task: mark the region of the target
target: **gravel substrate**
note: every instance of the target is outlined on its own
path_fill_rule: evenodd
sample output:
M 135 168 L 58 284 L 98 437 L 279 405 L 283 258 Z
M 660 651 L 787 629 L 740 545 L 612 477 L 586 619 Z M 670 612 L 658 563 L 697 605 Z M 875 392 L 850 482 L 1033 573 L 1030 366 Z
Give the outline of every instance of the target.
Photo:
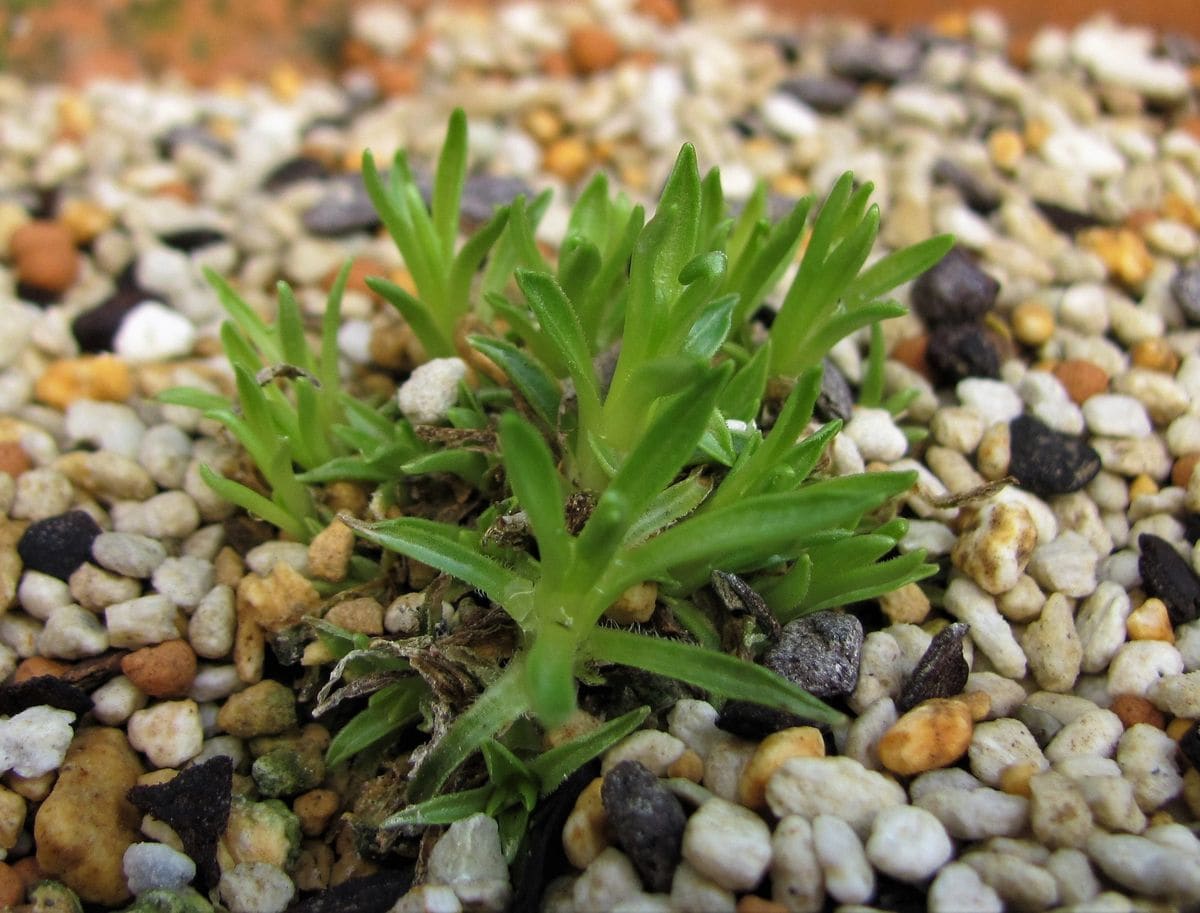
M 1045 29 L 1013 56 L 1003 19 L 985 13 L 946 17 L 908 35 L 882 36 L 855 22 L 788 26 L 750 8 L 701 3 L 685 17 L 673 0 L 600 0 L 587 5 L 522 2 L 487 12 L 432 9 L 418 16 L 384 2 L 360 9 L 349 27 L 362 65 L 333 86 L 280 71 L 268 85 L 92 84 L 79 90 L 0 77 L 0 672 L 0 906 L 51 901 L 55 879 L 98 908 L 204 911 L 208 898 L 232 912 L 527 910 L 571 911 L 1072 910 L 1200 910 L 1200 470 L 1200 43 L 1096 20 L 1069 32 Z M 239 455 L 216 424 L 152 397 L 175 384 L 231 390 L 216 334 L 223 313 L 201 270 L 214 268 L 268 316 L 281 278 L 314 317 L 340 264 L 356 257 L 340 340 L 347 376 L 370 391 L 395 391 L 416 367 L 410 337 L 361 277 L 406 275 L 354 172 L 364 147 L 385 161 L 398 146 L 427 164 L 456 105 L 470 116 L 472 171 L 464 207 L 476 219 L 521 190 L 556 190 L 539 232 L 548 246 L 561 239 L 572 195 L 597 167 L 638 200 L 652 197 L 684 141 L 695 142 L 702 167 L 720 165 L 727 197 L 744 200 L 762 177 L 779 200 L 826 191 L 844 169 L 875 184 L 884 224 L 879 252 L 952 231 L 959 248 L 903 294 L 913 313 L 887 324 L 886 392 L 920 391 L 904 415 L 856 407 L 831 451 L 836 472 L 914 467 L 922 480 L 903 505 L 912 522 L 903 549 L 927 548 L 943 573 L 848 614 L 826 613 L 789 624 L 768 661 L 849 711 L 846 729 L 771 728 L 688 697 L 546 803 L 536 874 L 510 879 L 492 819 L 473 816 L 426 840 L 412 891 L 412 860 L 372 855 L 344 816 L 373 802 L 322 760 L 331 732 L 311 717 L 321 651 L 289 652 L 281 630 L 324 609 L 318 585 L 344 578 L 352 537 L 337 523 L 306 549 L 238 516 L 202 482 L 200 464 L 235 469 Z M 415 599 L 384 605 L 369 596 L 336 605 L 328 618 L 364 633 L 403 636 Z M 436 420 L 439 390 L 455 388 L 461 367 L 438 365 L 404 409 Z M 831 359 L 853 388 L 863 376 L 866 337 L 839 344 Z M 560 842 L 568 862 L 539 898 Z M 332 492 L 349 511 L 358 491 Z

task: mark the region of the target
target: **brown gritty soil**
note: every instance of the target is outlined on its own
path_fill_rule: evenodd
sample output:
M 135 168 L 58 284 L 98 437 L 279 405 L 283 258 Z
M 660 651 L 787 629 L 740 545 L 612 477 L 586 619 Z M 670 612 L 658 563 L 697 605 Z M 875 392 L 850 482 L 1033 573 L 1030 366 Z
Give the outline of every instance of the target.
M 262 78 L 288 65 L 304 73 L 335 71 L 353 60 L 354 46 L 347 43 L 346 25 L 350 9 L 366 0 L 0 0 L 0 64 L 27 78 L 78 83 L 97 74 L 127 77 L 175 72 L 195 83 L 214 83 L 226 78 Z M 1070 24 L 1107 10 L 1123 20 L 1200 36 L 1200 17 L 1195 0 L 1159 0 L 1145 5 L 1093 0 L 1010 0 L 990 3 L 980 0 L 947 3 L 936 0 L 895 0 L 883 5 L 874 0 L 766 0 L 766 5 L 800 16 L 833 13 L 861 18 L 886 27 L 902 27 L 933 20 L 952 20 L 971 8 L 992 7 L 1002 11 L 1019 41 L 1043 23 Z M 410 7 L 430 6 L 430 0 L 407 0 Z M 457 0 L 487 6 L 484 0 Z M 691 5 L 701 5 L 712 0 L 695 0 Z

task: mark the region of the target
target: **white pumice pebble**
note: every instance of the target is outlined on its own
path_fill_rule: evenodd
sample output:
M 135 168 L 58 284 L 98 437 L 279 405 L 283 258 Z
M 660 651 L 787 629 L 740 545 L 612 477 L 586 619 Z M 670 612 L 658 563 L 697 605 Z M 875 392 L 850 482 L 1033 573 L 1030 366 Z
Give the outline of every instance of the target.
M 735 891 L 752 891 L 764 876 L 772 858 L 771 832 L 761 817 L 748 809 L 720 798 L 713 798 L 706 802 L 689 817 L 683 836 L 682 855 L 696 870 L 723 887 Z
M 458 399 L 458 384 L 466 377 L 467 366 L 460 358 L 436 358 L 417 368 L 398 390 L 397 399 L 401 412 L 414 424 L 435 424 L 444 420 L 448 411 Z
M 835 900 L 843 904 L 867 903 L 875 891 L 875 877 L 861 840 L 852 828 L 841 818 L 831 815 L 818 815 L 811 822 L 812 842 L 817 861 L 820 866 L 826 892 Z M 784 822 L 780 822 L 775 831 L 775 841 L 780 840 L 780 829 Z M 804 821 L 793 816 L 783 821 Z M 773 863 L 772 875 L 774 879 L 776 870 Z
M 1003 902 L 994 890 L 982 881 L 979 875 L 968 864 L 954 861 L 940 870 L 930 886 L 927 897 L 928 913 L 958 913 L 965 910 L 971 910 L 977 913 L 1001 913 L 1005 908 Z
M 1016 719 L 1006 718 L 977 724 L 974 728 L 968 754 L 971 772 L 983 782 L 992 786 L 999 785 L 1001 775 L 1008 766 L 1019 762 L 1029 762 L 1039 769 L 1045 769 L 1049 764 L 1033 735 L 1025 725 Z
M 108 726 L 117 726 L 123 724 L 135 712 L 145 707 L 149 699 L 147 695 L 139 689 L 126 677 L 122 675 L 113 678 L 92 692 L 93 713 L 98 720 Z
M 1119 648 L 1109 665 L 1107 677 L 1107 689 L 1110 696 L 1129 695 L 1146 697 L 1164 676 L 1177 675 L 1183 672 L 1183 658 L 1174 646 L 1162 641 L 1143 640 L 1127 642 Z
M 865 847 L 867 857 L 876 868 L 888 875 L 903 881 L 920 883 L 933 875 L 952 857 L 953 849 L 951 841 L 940 821 L 928 811 L 915 806 L 903 805 L 884 809 L 877 815 Z
M 767 800 L 772 812 L 778 816 L 797 814 L 810 818 L 820 814 L 835 814 L 847 821 L 862 838 L 866 836 L 875 817 L 883 808 L 905 804 L 904 790 L 893 780 L 877 772 L 868 770 L 856 761 L 842 757 L 790 758 L 776 772 L 767 783 Z
M 1116 755 L 1122 774 L 1133 785 L 1139 808 L 1148 813 L 1153 812 L 1180 794 L 1183 784 L 1182 776 L 1177 765 L 1177 746 L 1174 740 L 1164 732 L 1148 724 L 1138 723 L 1126 730 L 1119 742 Z

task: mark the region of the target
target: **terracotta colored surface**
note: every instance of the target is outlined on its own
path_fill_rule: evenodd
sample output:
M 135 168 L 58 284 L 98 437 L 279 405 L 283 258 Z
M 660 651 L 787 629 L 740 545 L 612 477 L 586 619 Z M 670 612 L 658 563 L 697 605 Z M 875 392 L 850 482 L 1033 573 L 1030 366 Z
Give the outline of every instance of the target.
M 140 73 L 179 72 L 192 81 L 211 83 L 227 77 L 263 77 L 285 65 L 303 72 L 336 70 L 345 61 L 347 11 L 362 0 L 2 0 L 0 8 L 0 62 L 24 76 L 44 80 L 77 82 L 95 74 L 130 76 Z M 768 5 L 795 15 L 831 14 L 860 17 L 884 26 L 905 26 L 935 20 L 952 21 L 966 9 L 985 7 L 1000 9 L 1013 25 L 1019 39 L 1046 22 L 1073 23 L 1107 9 L 1124 21 L 1189 32 L 1200 38 L 1200 8 L 1195 0 L 1155 0 L 1151 3 L 1107 2 L 1100 0 L 1007 0 L 1003 2 L 965 0 L 949 3 L 932 0 L 894 0 L 883 5 L 876 0 L 764 0 Z M 410 6 L 426 6 L 431 0 L 408 0 Z

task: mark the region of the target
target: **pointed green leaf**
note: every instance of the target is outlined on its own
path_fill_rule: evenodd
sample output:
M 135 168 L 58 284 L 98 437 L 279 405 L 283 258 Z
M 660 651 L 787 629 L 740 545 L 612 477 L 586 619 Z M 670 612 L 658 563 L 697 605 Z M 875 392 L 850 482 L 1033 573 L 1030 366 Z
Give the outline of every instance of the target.
M 384 548 L 423 562 L 457 578 L 486 594 L 492 600 L 503 605 L 510 591 L 520 581 L 516 575 L 498 562 L 480 553 L 476 536 L 458 527 L 425 519 L 404 517 L 367 524 L 343 514 L 340 518 L 362 537 Z
M 566 530 L 563 497 L 558 473 L 553 456 L 543 437 L 515 412 L 508 412 L 501 416 L 499 423 L 500 442 L 508 481 L 538 543 L 544 578 L 553 579 L 566 572 L 570 553 L 570 538 Z
M 496 363 L 505 373 L 516 389 L 530 405 L 538 417 L 551 429 L 557 426 L 561 395 L 557 383 L 537 360 L 514 345 L 502 339 L 475 335 L 469 338 L 470 345 Z
M 702 688 L 719 697 L 747 701 L 796 714 L 810 721 L 830 724 L 842 721 L 844 716 L 794 684 L 766 668 L 726 654 L 663 638 L 647 636 L 612 628 L 595 628 L 587 638 L 586 649 L 596 659 L 642 669 Z
M 467 118 L 462 108 L 456 108 L 451 114 L 437 166 L 431 201 L 433 226 L 440 245 L 441 259 L 444 264 L 452 259 L 459 223 L 459 210 L 461 196 L 466 177 L 467 159 Z

